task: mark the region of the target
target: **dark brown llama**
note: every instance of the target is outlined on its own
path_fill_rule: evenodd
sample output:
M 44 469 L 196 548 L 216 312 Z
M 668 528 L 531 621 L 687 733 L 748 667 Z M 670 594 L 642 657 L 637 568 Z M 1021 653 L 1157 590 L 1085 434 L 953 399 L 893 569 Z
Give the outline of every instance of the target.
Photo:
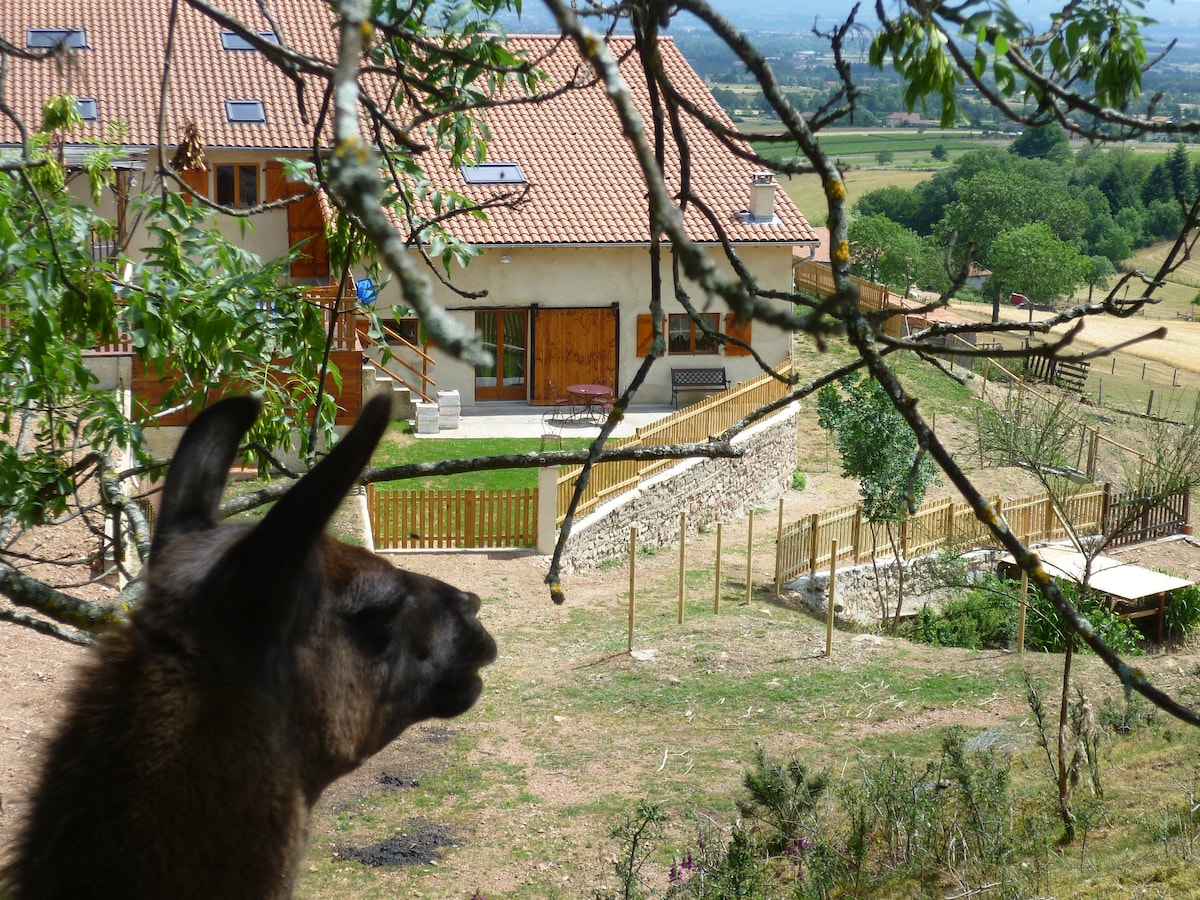
M 236 397 L 202 413 L 184 435 L 166 480 L 142 601 L 121 630 L 102 639 L 97 656 L 79 681 L 64 722 L 48 749 L 44 769 L 4 880 L 13 900 L 105 898 L 236 900 L 289 897 L 305 844 L 309 812 L 323 790 L 421 719 L 456 716 L 471 707 L 482 691 L 478 670 L 495 659 L 496 645 L 477 619 L 479 598 L 438 581 L 399 570 L 382 558 L 324 535 L 326 523 L 357 480 L 390 419 L 390 399 L 372 400 L 348 435 L 255 525 L 216 525 L 225 480 L 241 439 L 259 412 L 256 400 Z

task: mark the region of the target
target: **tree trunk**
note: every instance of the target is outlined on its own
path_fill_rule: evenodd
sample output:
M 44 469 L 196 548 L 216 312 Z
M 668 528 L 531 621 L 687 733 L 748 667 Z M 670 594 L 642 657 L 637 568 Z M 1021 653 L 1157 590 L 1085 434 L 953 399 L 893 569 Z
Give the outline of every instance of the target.
M 1068 635 L 1064 656 L 1058 735 L 1058 795 L 1060 811 L 1064 824 L 1066 842 L 1073 841 L 1075 836 L 1075 819 L 1072 808 L 1072 786 L 1073 777 L 1067 751 L 1068 733 L 1070 729 L 1069 718 L 1070 680 L 1075 634 L 1071 631 Z
M 894 635 L 898 630 L 904 596 L 904 562 L 902 558 L 901 549 L 896 540 L 892 523 L 889 521 L 886 526 L 890 544 L 892 548 L 897 567 L 897 594 L 895 612 L 891 620 L 890 632 Z

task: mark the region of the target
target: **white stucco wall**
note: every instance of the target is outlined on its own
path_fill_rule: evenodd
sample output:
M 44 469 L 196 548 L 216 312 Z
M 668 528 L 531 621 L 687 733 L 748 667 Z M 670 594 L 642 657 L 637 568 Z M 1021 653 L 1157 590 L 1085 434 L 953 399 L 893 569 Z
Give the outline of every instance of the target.
M 228 239 L 265 259 L 272 259 L 283 255 L 289 249 L 286 210 L 273 210 L 243 220 L 230 216 L 217 216 L 215 220 L 219 229 Z M 278 151 L 228 150 L 218 149 L 206 149 L 210 198 L 214 196 L 213 174 L 217 165 L 237 163 L 244 164 L 255 163 L 259 170 L 258 201 L 264 203 L 266 192 L 265 166 L 268 161 L 283 156 Z M 153 174 L 158 155 L 152 151 L 146 163 L 146 169 L 135 173 L 134 193 L 143 194 L 149 191 L 156 196 L 159 191 L 159 183 Z M 144 217 L 136 225 L 129 247 L 129 258 L 136 261 L 145 257 L 141 251 L 150 243 Z M 69 184 L 69 189 L 80 203 L 91 205 L 86 178 L 77 174 Z M 115 220 L 117 210 L 115 196 L 111 191 L 105 190 L 98 208 L 100 215 Z M 242 222 L 248 225 L 243 235 L 241 228 Z M 132 211 L 128 220 L 133 224 Z
M 453 285 L 466 292 L 487 291 L 487 297 L 466 300 L 441 284 L 435 284 L 435 296 L 467 330 L 474 330 L 475 310 L 491 308 L 574 308 L 607 307 L 619 302 L 619 387 L 623 390 L 642 361 L 637 356 L 637 315 L 649 313 L 649 256 L 645 247 L 519 247 L 487 250 L 466 268 L 452 271 Z M 727 357 L 723 354 L 671 355 L 659 361 L 637 396 L 638 403 L 662 403 L 670 401 L 670 365 L 724 366 L 732 385 L 761 373 L 753 357 Z M 763 288 L 784 291 L 791 289 L 792 261 L 790 246 L 758 246 L 739 249 L 744 263 L 757 275 Z M 464 406 L 475 405 L 473 369 L 433 349 L 432 353 L 438 361 L 433 373 L 438 389 L 458 389 Z M 791 334 L 759 322 L 753 323 L 752 344 L 773 366 L 789 358 Z M 664 254 L 664 314 L 685 312 L 671 289 L 669 255 Z M 719 312 L 722 330 L 727 309 L 719 299 L 706 303 L 702 293 L 693 286 L 692 301 L 702 311 Z M 400 301 L 398 285 L 390 283 L 380 293 L 381 314 Z M 503 252 L 511 259 L 506 264 L 499 261 Z M 782 310 L 788 306 L 781 301 L 772 301 Z M 719 264 L 728 271 L 723 259 Z

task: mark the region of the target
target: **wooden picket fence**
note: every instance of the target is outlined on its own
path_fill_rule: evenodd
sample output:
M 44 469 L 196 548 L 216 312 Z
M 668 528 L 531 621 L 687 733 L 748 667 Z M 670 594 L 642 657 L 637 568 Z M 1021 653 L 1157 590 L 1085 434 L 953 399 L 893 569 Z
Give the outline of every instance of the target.
M 376 550 L 418 549 L 528 548 L 536 546 L 538 490 L 534 489 L 476 491 L 470 490 L 416 491 L 384 489 L 368 484 L 366 491 L 369 518 Z
M 712 436 L 719 435 L 748 414 L 765 404 L 783 398 L 791 388 L 788 383 L 768 374 L 765 374 L 691 405 L 636 431 L 633 436 L 607 441 L 606 449 L 642 446 L 660 446 L 707 441 Z M 601 463 L 594 466 L 575 513 L 577 518 L 587 514 L 607 499 L 633 489 L 642 481 L 663 470 L 679 463 L 677 459 L 647 461 L 628 461 Z M 557 479 L 556 524 L 561 525 L 574 492 L 582 466 L 564 466 Z M 792 373 L 790 360 L 777 367 L 776 373 L 786 379 Z
M 832 540 L 837 542 L 836 566 L 867 563 L 873 555 L 891 556 L 892 551 L 883 525 L 877 526 L 873 537 L 871 523 L 863 516 L 860 503 L 809 515 L 782 528 L 777 549 L 777 584 L 830 568 Z M 998 546 L 994 538 L 967 503 L 947 498 L 925 503 L 897 528 L 901 555 L 906 559 L 953 547 L 971 549 Z M 1015 500 L 995 497 L 990 501 L 1018 537 L 1025 543 L 1058 540 L 1068 535 L 1048 494 L 1044 492 Z M 1066 501 L 1066 516 L 1080 534 L 1096 533 L 1101 529 L 1110 505 L 1111 489 L 1107 483 L 1086 488 Z

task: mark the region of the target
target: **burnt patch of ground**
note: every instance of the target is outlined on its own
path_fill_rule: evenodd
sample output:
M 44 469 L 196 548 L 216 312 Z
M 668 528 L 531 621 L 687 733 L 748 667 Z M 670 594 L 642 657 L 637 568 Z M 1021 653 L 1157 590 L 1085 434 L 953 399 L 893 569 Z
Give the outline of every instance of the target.
M 425 743 L 435 745 L 443 745 L 448 743 L 459 733 L 457 729 L 448 728 L 440 725 L 424 725 L 417 730 L 421 738 Z
M 383 771 L 378 778 L 378 783 L 383 786 L 399 790 L 408 789 L 414 789 L 420 786 L 421 776 L 416 773 L 404 771 Z
M 333 856 L 337 859 L 357 861 L 368 867 L 401 866 L 420 864 L 427 865 L 437 860 L 444 848 L 458 846 L 451 827 L 422 820 L 410 820 L 401 833 L 369 845 L 358 847 L 344 845 L 335 847 Z

